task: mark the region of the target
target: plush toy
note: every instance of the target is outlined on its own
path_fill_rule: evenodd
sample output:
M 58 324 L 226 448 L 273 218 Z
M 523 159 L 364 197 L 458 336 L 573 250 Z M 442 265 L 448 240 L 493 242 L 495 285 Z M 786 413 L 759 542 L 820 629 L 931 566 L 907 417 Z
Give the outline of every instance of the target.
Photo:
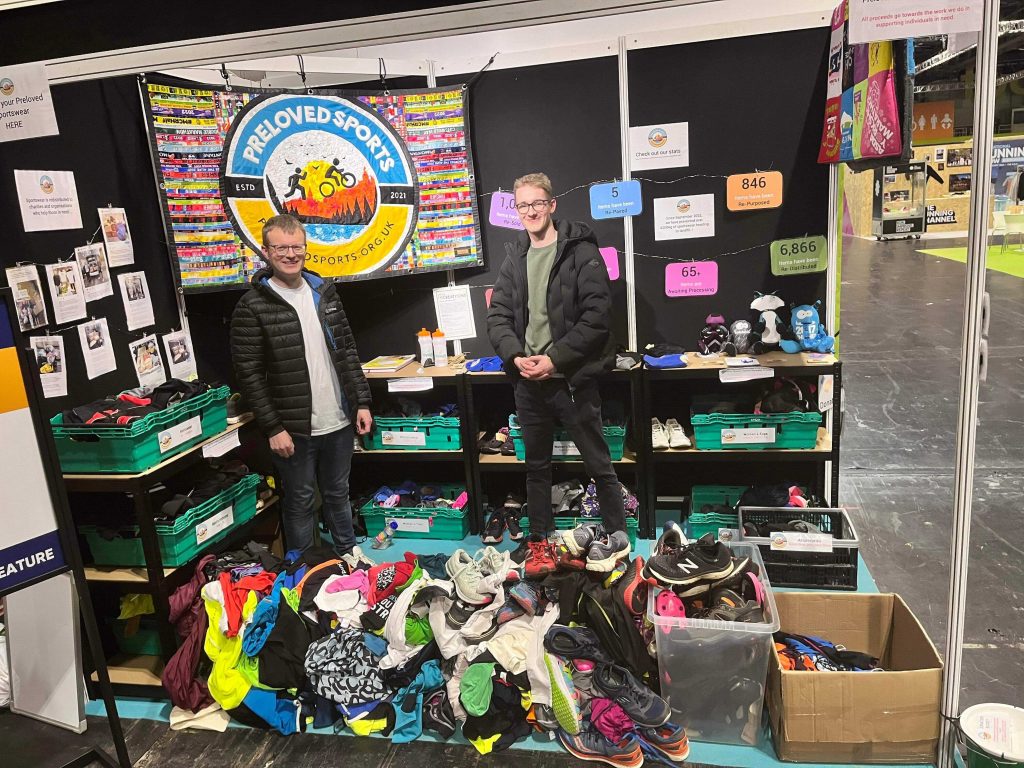
M 779 318 L 776 311 L 784 306 L 785 302 L 779 297 L 774 294 L 767 294 L 755 293 L 755 299 L 750 303 L 750 308 L 760 313 L 755 329 L 751 334 L 751 349 L 756 354 L 777 350 L 782 339 L 781 332 L 785 331 L 785 326 Z
M 735 355 L 736 350 L 730 339 L 729 331 L 725 324 L 725 318 L 720 315 L 709 315 L 706 319 L 707 324 L 700 332 L 698 343 L 698 352 L 703 355 L 711 355 L 721 353 L 728 355 Z
M 752 332 L 752 327 L 750 322 L 746 320 L 736 320 L 730 326 L 730 333 L 731 341 L 734 345 L 736 354 L 745 354 L 750 351 L 752 344 L 751 336 Z
M 833 336 L 828 335 L 820 320 L 818 309 L 822 302 L 818 301 L 813 305 L 805 305 L 793 306 L 791 314 L 791 327 L 795 340 L 782 340 L 780 346 L 786 353 L 797 353 L 803 351 L 829 353 L 833 351 L 835 340 Z

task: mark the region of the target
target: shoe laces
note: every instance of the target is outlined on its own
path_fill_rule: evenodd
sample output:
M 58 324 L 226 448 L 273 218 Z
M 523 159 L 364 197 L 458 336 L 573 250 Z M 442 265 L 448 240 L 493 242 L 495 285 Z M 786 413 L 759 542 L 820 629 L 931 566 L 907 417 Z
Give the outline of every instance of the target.
M 668 766 L 671 768 L 676 768 L 677 764 L 672 762 L 656 748 L 644 740 L 642 736 L 635 732 L 626 735 L 626 740 L 638 745 L 644 756 L 645 763 L 649 760 Z

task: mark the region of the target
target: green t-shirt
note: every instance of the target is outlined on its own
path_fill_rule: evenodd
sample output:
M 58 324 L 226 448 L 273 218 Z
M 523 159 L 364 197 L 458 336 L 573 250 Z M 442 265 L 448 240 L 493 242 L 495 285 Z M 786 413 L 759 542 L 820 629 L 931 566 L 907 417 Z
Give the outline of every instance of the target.
M 552 337 L 549 322 L 547 300 L 549 279 L 556 253 L 557 241 L 546 246 L 529 248 L 527 258 L 527 271 L 529 298 L 528 306 L 529 312 L 529 320 L 525 336 L 526 350 L 527 356 L 545 354 L 552 344 Z

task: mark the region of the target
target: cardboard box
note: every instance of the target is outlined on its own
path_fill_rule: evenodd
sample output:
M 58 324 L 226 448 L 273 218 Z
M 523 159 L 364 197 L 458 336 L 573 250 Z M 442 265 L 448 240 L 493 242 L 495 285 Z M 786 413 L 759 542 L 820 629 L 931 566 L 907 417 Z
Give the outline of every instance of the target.
M 937 651 L 912 612 L 898 595 L 806 592 L 780 592 L 775 594 L 782 632 L 820 636 L 844 647 L 879 657 L 882 671 L 870 672 L 784 671 L 775 653 L 769 663 L 767 698 L 776 752 L 781 760 L 816 763 L 930 763 L 935 760 L 940 730 L 940 708 L 942 664 Z

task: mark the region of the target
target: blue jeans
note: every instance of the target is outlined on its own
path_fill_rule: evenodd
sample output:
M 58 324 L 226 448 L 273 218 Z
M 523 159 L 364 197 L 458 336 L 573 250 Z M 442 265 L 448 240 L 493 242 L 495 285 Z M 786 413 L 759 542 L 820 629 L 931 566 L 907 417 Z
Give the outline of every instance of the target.
M 354 441 L 354 429 L 351 425 L 341 430 L 314 437 L 292 435 L 295 451 L 293 455 L 286 459 L 274 454 L 273 460 L 283 490 L 282 519 L 286 540 L 286 550 L 296 549 L 305 550 L 313 544 L 316 521 L 314 506 L 314 483 L 318 484 L 323 504 L 323 515 L 339 555 L 347 553 L 356 545 L 349 494 L 349 480 Z

